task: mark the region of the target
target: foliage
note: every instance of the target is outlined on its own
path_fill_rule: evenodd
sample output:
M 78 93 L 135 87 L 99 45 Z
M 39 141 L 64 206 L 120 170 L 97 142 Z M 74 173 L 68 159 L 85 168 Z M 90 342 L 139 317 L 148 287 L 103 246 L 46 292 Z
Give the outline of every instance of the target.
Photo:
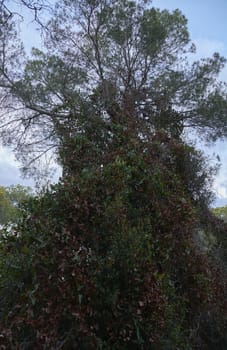
M 219 254 L 222 258 L 223 263 L 224 261 L 225 268 L 227 271 L 227 240 L 226 231 L 227 227 L 226 220 L 226 207 L 218 207 L 212 209 L 212 214 L 215 214 L 213 215 L 219 219 L 216 219 L 217 223 L 218 221 L 218 226 L 216 222 L 216 228 L 217 226 L 219 227 L 217 239 L 218 250 Z M 212 220 L 215 221 L 215 219 Z
M 185 170 L 182 165 L 181 156 L 187 154 L 189 160 L 196 156 L 196 151 L 184 144 L 173 140 L 164 134 L 156 134 L 150 142 L 137 141 L 104 155 L 101 162 L 79 170 L 69 147 L 68 159 L 77 171 L 73 176 L 67 176 L 40 198 L 34 198 L 30 203 L 23 221 L 11 232 L 4 235 L 0 246 L 1 262 L 0 296 L 2 341 L 7 348 L 34 349 L 130 349 L 193 349 L 207 349 L 209 333 L 206 328 L 210 321 L 218 323 L 216 340 L 220 349 L 224 348 L 223 342 L 225 301 L 223 297 L 223 272 L 216 262 L 207 253 L 200 251 L 192 235 L 197 229 L 199 219 L 197 201 L 185 182 Z
M 227 207 L 225 206 L 221 207 L 217 207 L 212 209 L 213 214 L 215 215 L 226 222 L 227 220 Z
M 114 141 L 117 125 L 130 130 L 135 134 L 147 138 L 152 130 L 163 130 L 176 139 L 184 137 L 184 131 L 193 129 L 203 137 L 210 140 L 226 137 L 226 87 L 216 78 L 226 62 L 217 52 L 211 57 L 192 63 L 188 62 L 188 53 L 193 54 L 195 50 L 188 33 L 186 19 L 179 10 L 171 12 L 154 8 L 149 1 L 106 0 L 96 1 L 85 0 L 81 1 L 62 0 L 58 2 L 43 30 L 45 52 L 33 48 L 31 60 L 23 61 L 19 67 L 16 58 L 24 56 L 18 47 L 10 46 L 11 41 L 18 42 L 15 38 L 15 27 L 12 16 L 2 23 L 2 43 L 0 72 L 1 76 L 0 86 L 5 97 L 2 101 L 4 109 L 0 117 L 1 136 L 4 142 L 15 147 L 15 151 L 24 164 L 26 169 L 31 169 L 31 161 L 53 150 L 58 154 L 59 149 L 71 136 L 87 134 L 99 141 L 101 136 L 103 144 Z M 34 11 L 35 3 L 29 2 Z M 40 1 L 40 9 L 44 1 Z
M 217 76 L 226 61 L 218 55 L 187 65 L 185 60 L 194 49 L 190 44 L 185 18 L 178 10 L 171 13 L 152 8 L 147 1 L 107 0 L 85 0 L 77 2 L 68 0 L 57 3 L 54 13 L 47 26 L 46 39 L 46 52 L 33 49 L 33 59 L 28 60 L 17 77 L 2 65 L 1 72 L 3 79 L 4 107 L 8 114 L 7 122 L 2 125 L 2 136 L 6 143 L 18 145 L 18 154 L 30 165 L 29 155 L 42 154 L 56 146 L 59 161 L 63 166 L 63 179 L 39 197 L 33 198 L 24 206 L 23 217 L 11 230 L 2 230 L 0 245 L 0 323 L 2 346 L 9 349 L 155 349 L 198 349 L 226 349 L 226 272 L 222 257 L 213 250 L 227 231 L 210 213 L 208 207 L 212 200 L 211 183 L 215 169 L 210 169 L 202 153 L 184 141 L 185 128 L 193 128 L 209 140 L 226 136 L 226 109 L 225 86 L 217 82 Z M 215 246 L 207 250 L 199 240 L 201 230 L 213 232 Z
M 1 225 L 9 223 L 15 223 L 19 219 L 22 214 L 22 209 L 21 207 L 23 203 L 31 197 L 31 190 L 29 187 L 25 187 L 20 185 L 16 185 L 14 186 L 6 187 L 0 186 L 0 223 Z

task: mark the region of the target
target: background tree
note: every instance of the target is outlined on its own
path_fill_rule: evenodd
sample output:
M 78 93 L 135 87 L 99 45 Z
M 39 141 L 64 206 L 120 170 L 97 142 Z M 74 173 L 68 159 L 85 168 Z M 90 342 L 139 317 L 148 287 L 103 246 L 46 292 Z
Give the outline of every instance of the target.
M 227 207 L 225 206 L 221 207 L 217 207 L 212 209 L 212 212 L 218 217 L 226 222 L 227 220 Z
M 226 225 L 227 221 L 227 210 L 226 206 L 222 207 L 212 208 L 212 213 L 219 219 L 218 226 L 216 223 L 216 227 L 219 227 L 219 231 L 217 237 L 217 242 L 216 242 L 219 249 L 219 255 L 221 255 L 225 265 L 225 269 L 227 270 L 227 237 L 226 233 L 227 227 Z
M 14 223 L 18 221 L 18 220 L 22 215 L 22 207 L 21 209 L 22 204 L 32 196 L 30 188 L 19 185 L 15 185 L 15 186 L 6 187 L 0 186 L 0 223 L 1 225 L 9 223 Z

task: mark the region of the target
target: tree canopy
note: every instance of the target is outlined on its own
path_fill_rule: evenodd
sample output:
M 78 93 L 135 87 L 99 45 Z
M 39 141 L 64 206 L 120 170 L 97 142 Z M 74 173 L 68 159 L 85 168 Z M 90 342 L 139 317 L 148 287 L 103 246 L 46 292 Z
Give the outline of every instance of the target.
M 216 78 L 226 62 L 217 52 L 210 58 L 205 58 L 191 63 L 195 46 L 191 43 L 187 27 L 187 20 L 179 10 L 171 11 L 154 9 L 149 1 L 89 1 L 76 2 L 72 1 L 58 1 L 49 20 L 45 25 L 44 52 L 37 49 L 33 50 L 31 59 L 24 60 L 21 46 L 16 44 L 12 45 L 12 37 L 17 44 L 15 28 L 11 17 L 1 23 L 1 34 L 2 40 L 1 59 L 2 113 L 0 117 L 1 136 L 5 143 L 15 146 L 18 157 L 24 161 L 25 166 L 29 167 L 31 160 L 52 149 L 58 150 L 69 138 L 85 134 L 92 141 L 98 142 L 103 151 L 113 142 L 117 129 L 123 129 L 135 137 L 147 138 L 155 130 L 164 130 L 174 137 L 183 138 L 186 130 L 194 130 L 209 141 L 226 137 L 226 86 Z M 2 8 L 2 18 L 7 15 Z

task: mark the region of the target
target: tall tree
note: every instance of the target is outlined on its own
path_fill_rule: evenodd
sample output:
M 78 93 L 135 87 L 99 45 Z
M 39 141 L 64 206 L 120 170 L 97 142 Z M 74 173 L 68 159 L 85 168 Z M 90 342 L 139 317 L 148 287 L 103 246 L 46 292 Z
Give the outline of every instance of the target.
M 211 174 L 202 155 L 183 140 L 185 128 L 193 128 L 209 139 L 226 136 L 226 113 L 225 86 L 217 81 L 217 75 L 226 60 L 215 53 L 214 57 L 187 66 L 188 53 L 192 50 L 184 16 L 178 10 L 172 13 L 151 8 L 149 3 L 144 1 L 102 0 L 84 0 L 77 2 L 68 0 L 59 3 L 46 28 L 46 52 L 33 49 L 33 59 L 28 60 L 17 76 L 2 67 L 2 87 L 6 94 L 5 102 L 9 112 L 2 127 L 2 135 L 7 142 L 12 141 L 26 161 L 33 151 L 39 154 L 55 146 L 66 171 L 62 180 L 39 197 L 33 199 L 25 209 L 23 220 L 9 232 L 3 229 L 0 244 L 0 326 L 2 347 L 9 349 L 202 349 L 226 349 L 226 328 L 225 271 L 216 255 L 198 242 L 200 230 L 216 235 L 216 229 L 209 217 L 208 205 L 212 196 L 210 182 Z M 6 133 L 12 132 L 14 126 L 16 131 L 10 141 Z M 220 227 L 220 237 L 225 229 Z

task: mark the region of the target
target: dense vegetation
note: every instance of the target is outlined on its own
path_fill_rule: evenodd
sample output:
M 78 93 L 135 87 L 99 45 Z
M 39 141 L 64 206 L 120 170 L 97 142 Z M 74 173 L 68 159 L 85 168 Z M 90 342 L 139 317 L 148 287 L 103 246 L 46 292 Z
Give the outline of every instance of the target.
M 41 198 L 29 203 L 28 214 L 14 232 L 3 236 L 1 247 L 1 331 L 9 348 L 34 349 L 86 349 L 91 348 L 123 349 L 128 348 L 143 349 L 215 349 L 224 349 L 226 345 L 224 322 L 224 272 L 214 254 L 203 250 L 197 240 L 202 224 L 200 219 L 202 208 L 198 205 L 201 198 L 193 198 L 199 194 L 203 199 L 205 188 L 199 187 L 194 192 L 186 175 L 190 166 L 196 178 L 200 177 L 194 165 L 201 166 L 201 158 L 195 150 L 182 143 L 174 141 L 162 134 L 156 134 L 148 144 L 138 140 L 102 157 L 102 167 L 98 164 L 92 168 L 82 169 L 55 186 Z M 71 167 L 77 166 L 71 158 Z
M 4 142 L 18 145 L 18 153 L 25 161 L 29 152 L 43 153 L 53 146 L 63 169 L 62 179 L 39 196 L 30 199 L 23 207 L 23 216 L 11 230 L 2 230 L 0 244 L 0 341 L 3 349 L 100 349 L 203 350 L 226 349 L 226 260 L 225 249 L 226 225 L 208 210 L 212 199 L 211 185 L 214 169 L 210 168 L 203 154 L 185 139 L 185 128 L 193 128 L 209 140 L 226 136 L 226 105 L 224 85 L 215 80 L 225 60 L 216 53 L 213 58 L 194 63 L 189 70 L 182 60 L 190 45 L 185 18 L 178 10 L 172 13 L 151 8 L 143 1 L 137 3 L 130 1 L 80 1 L 76 4 L 70 0 L 59 3 L 46 28 L 46 53 L 34 49 L 34 59 L 27 62 L 22 73 L 5 70 L 2 60 L 2 88 L 5 93 L 8 110 L 12 112 L 7 123 L 1 125 Z M 5 20 L 6 33 L 11 33 L 14 26 Z M 10 105 L 11 101 L 17 101 L 18 111 Z M 13 134 L 17 125 L 18 135 Z

